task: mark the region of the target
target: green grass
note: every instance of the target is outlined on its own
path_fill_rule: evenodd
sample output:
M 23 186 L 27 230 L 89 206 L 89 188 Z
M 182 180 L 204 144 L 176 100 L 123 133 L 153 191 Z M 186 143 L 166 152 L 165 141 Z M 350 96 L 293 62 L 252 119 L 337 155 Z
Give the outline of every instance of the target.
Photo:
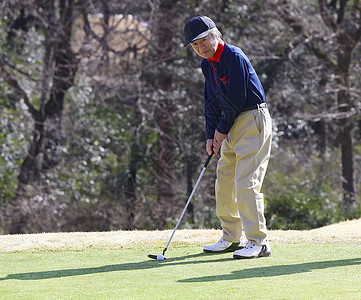
M 232 253 L 216 255 L 203 254 L 201 246 L 185 246 L 173 244 L 166 253 L 167 260 L 161 262 L 148 259 L 147 254 L 159 254 L 163 248 L 154 248 L 107 250 L 101 249 L 76 251 L 0 253 L 0 299 L 361 299 L 361 245 L 298 245 L 272 244 L 273 257 L 245 260 L 233 260 Z

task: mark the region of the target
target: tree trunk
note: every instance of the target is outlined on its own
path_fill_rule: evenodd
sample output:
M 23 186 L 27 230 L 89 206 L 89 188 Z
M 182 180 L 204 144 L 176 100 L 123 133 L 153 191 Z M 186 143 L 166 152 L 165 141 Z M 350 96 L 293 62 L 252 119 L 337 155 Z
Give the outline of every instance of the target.
M 327 147 L 328 135 L 328 124 L 326 120 L 324 119 L 319 119 L 321 120 L 315 122 L 314 124 L 314 128 L 319 140 L 318 146 L 318 150 L 320 153 L 323 161 L 326 162 Z
M 47 30 L 51 30 L 52 34 L 47 35 L 50 39 L 45 41 L 45 48 L 53 47 L 55 68 L 53 78 L 53 85 L 48 102 L 40 107 L 40 111 L 33 115 L 34 119 L 34 123 L 33 138 L 27 155 L 21 167 L 20 172 L 18 177 L 19 181 L 16 194 L 10 205 L 8 213 L 11 219 L 9 233 L 25 233 L 34 231 L 31 224 L 32 216 L 32 205 L 27 198 L 27 192 L 33 185 L 40 186 L 40 173 L 45 169 L 52 168 L 59 162 L 61 151 L 59 147 L 61 143 L 62 135 L 62 114 L 65 95 L 68 89 L 73 85 L 75 74 L 77 70 L 77 61 L 70 45 L 71 33 L 73 19 L 72 12 L 73 1 L 60 1 L 60 22 L 54 25 L 50 16 L 56 15 L 55 12 L 48 14 L 49 21 Z M 40 161 L 40 154 L 43 154 L 43 159 Z
M 338 43 L 337 56 L 337 64 L 338 68 L 337 72 L 340 86 L 337 95 L 337 99 L 339 107 L 339 111 L 346 115 L 340 120 L 341 138 L 342 166 L 342 174 L 343 200 L 345 212 L 350 213 L 350 208 L 356 201 L 355 173 L 354 162 L 354 130 L 355 126 L 354 117 L 352 110 L 354 106 L 350 93 L 349 80 L 349 71 L 351 63 L 353 48 L 354 50 L 355 45 L 354 41 L 348 36 L 344 30 L 339 30 L 335 32 Z
M 159 6 L 157 24 L 158 54 L 157 57 L 159 61 L 166 62 L 160 68 L 157 80 L 157 86 L 161 93 L 164 97 L 158 99 L 157 108 L 157 115 L 156 119 L 159 131 L 158 136 L 158 160 L 156 169 L 157 175 L 157 201 L 154 212 L 157 219 L 156 224 L 159 229 L 163 228 L 173 215 L 174 198 L 173 185 L 174 176 L 173 155 L 174 151 L 173 138 L 173 119 L 172 114 L 173 110 L 173 100 L 168 98 L 172 88 L 172 75 L 167 69 L 166 63 L 170 56 L 172 45 L 172 11 L 173 1 L 169 0 L 161 0 Z
M 354 117 L 352 116 L 345 119 L 341 120 L 342 127 L 341 136 L 342 165 L 342 181 L 344 204 L 344 208 L 347 214 L 348 212 L 349 214 L 351 206 L 356 202 L 355 175 L 354 161 Z
M 343 199 L 344 208 L 346 213 L 350 213 L 351 206 L 356 202 L 355 170 L 354 165 L 354 116 L 351 112 L 352 104 L 351 98 L 347 88 L 348 77 L 347 73 L 343 73 L 343 81 L 347 84 L 338 92 L 337 96 L 339 107 L 339 112 L 346 114 L 340 121 L 340 136 L 341 148 L 342 170 L 342 177 Z
M 123 225 L 125 230 L 132 230 L 136 228 L 135 223 L 136 204 L 137 200 L 136 185 L 136 180 L 138 165 L 138 163 L 141 158 L 140 152 L 139 135 L 139 128 L 142 122 L 142 114 L 140 108 L 140 98 L 139 96 L 134 105 L 134 126 L 133 133 L 134 133 L 131 146 L 130 153 L 129 171 L 127 184 L 126 193 L 124 193 L 125 201 L 126 217 L 126 221 L 124 225 Z
M 186 155 L 185 161 L 186 163 L 186 169 L 187 189 L 187 196 L 188 198 L 191 194 L 193 190 L 193 175 L 198 164 L 198 159 L 195 159 L 195 155 Z M 194 209 L 194 206 L 192 202 L 190 202 L 188 206 L 187 211 L 190 217 L 192 225 L 195 221 Z M 186 202 L 189 199 L 187 198 Z
M 324 23 L 329 29 L 333 33 L 336 52 L 332 53 L 324 53 L 323 47 L 309 42 L 308 46 L 315 56 L 323 60 L 326 64 L 331 72 L 337 75 L 338 81 L 338 87 L 337 98 L 339 110 L 342 117 L 339 123 L 342 157 L 342 174 L 343 202 L 346 213 L 351 213 L 350 208 L 357 198 L 355 184 L 354 151 L 354 131 L 355 123 L 353 110 L 354 106 L 350 93 L 349 78 L 349 71 L 352 59 L 352 53 L 361 38 L 361 22 L 360 15 L 346 15 L 346 6 L 352 4 L 347 1 L 340 1 L 337 6 L 337 1 L 332 1 L 332 5 L 325 0 L 318 0 L 320 11 L 320 15 Z M 282 9 L 279 10 L 283 19 L 292 27 L 297 34 L 302 34 L 306 39 L 311 35 L 300 21 L 293 16 L 291 17 L 288 1 L 283 1 Z M 355 28 L 346 26 L 346 22 L 345 17 L 350 18 L 350 22 L 356 24 Z M 359 3 L 350 9 L 356 8 L 360 11 Z M 333 57 L 336 53 L 337 61 L 335 64 Z

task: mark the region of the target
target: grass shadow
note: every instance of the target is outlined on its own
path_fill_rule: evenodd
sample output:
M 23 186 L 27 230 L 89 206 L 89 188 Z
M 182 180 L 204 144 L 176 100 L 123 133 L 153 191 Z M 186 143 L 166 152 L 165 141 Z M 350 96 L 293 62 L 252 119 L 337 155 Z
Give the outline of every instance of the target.
M 326 268 L 340 267 L 352 265 L 361 265 L 361 258 L 355 258 L 353 259 L 344 259 L 327 261 L 303 263 L 297 264 L 281 265 L 262 267 L 251 268 L 235 271 L 230 274 L 225 274 L 219 275 L 198 277 L 180 280 L 178 282 L 188 283 L 201 282 L 224 281 L 244 279 L 250 278 L 271 277 L 301 273 L 305 273 L 313 270 L 328 269 Z
M 106 265 L 98 267 L 80 268 L 33 272 L 10 274 L 0 279 L 0 281 L 9 280 L 38 280 L 65 277 L 122 271 L 154 269 L 168 266 L 200 264 L 204 264 L 222 262 L 234 260 L 233 258 L 229 257 L 211 255 L 202 253 L 170 258 L 163 261 L 158 261 L 149 259 L 145 261 L 120 264 Z M 321 269 L 351 265 L 356 265 L 361 264 L 361 258 L 349 259 L 315 262 L 287 265 L 281 265 L 253 268 L 235 271 L 230 274 L 198 277 L 180 280 L 177 282 L 197 282 L 220 281 L 261 277 L 269 277 L 293 274 L 298 273 L 308 272 L 312 270 Z M 207 257 L 206 260 L 201 258 Z
M 66 277 L 102 273 L 120 271 L 126 271 L 150 269 L 173 265 L 208 263 L 212 263 L 229 260 L 232 258 L 220 258 L 212 260 L 207 260 L 193 261 L 189 259 L 195 258 L 199 258 L 207 254 L 201 253 L 197 254 L 184 256 L 172 258 L 167 259 L 163 261 L 150 260 L 139 262 L 135 262 L 120 264 L 108 265 L 97 267 L 58 270 L 46 271 L 32 272 L 12 274 L 7 275 L 6 277 L 0 278 L 0 281 L 9 280 L 38 280 L 54 278 Z M 188 261 L 182 261 L 186 259 Z

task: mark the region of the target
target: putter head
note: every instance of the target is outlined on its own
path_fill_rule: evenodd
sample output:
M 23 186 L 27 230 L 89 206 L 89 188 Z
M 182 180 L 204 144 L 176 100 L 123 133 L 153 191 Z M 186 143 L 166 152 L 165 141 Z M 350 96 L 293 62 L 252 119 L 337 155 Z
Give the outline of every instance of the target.
M 162 261 L 160 260 L 165 260 L 166 258 L 162 255 L 155 255 L 149 254 L 148 257 L 152 259 Z

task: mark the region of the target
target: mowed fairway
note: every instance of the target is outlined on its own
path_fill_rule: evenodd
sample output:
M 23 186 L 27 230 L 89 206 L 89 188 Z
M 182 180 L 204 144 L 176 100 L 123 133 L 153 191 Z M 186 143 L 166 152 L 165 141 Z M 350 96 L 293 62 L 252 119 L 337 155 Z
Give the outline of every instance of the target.
M 319 241 L 310 243 L 290 243 L 274 236 L 272 244 L 273 257 L 247 260 L 234 260 L 231 253 L 216 255 L 202 253 L 202 245 L 194 241 L 188 243 L 175 240 L 166 253 L 166 261 L 149 260 L 147 254 L 160 254 L 164 246 L 162 241 L 146 243 L 134 243 L 137 247 L 127 246 L 106 245 L 94 247 L 85 244 L 76 250 L 71 247 L 48 250 L 44 249 L 15 251 L 3 251 L 0 255 L 0 299 L 243 299 L 361 299 L 361 244 L 359 240 L 340 243 Z M 127 233 L 137 236 L 139 232 Z M 211 234 L 218 235 L 219 231 Z

